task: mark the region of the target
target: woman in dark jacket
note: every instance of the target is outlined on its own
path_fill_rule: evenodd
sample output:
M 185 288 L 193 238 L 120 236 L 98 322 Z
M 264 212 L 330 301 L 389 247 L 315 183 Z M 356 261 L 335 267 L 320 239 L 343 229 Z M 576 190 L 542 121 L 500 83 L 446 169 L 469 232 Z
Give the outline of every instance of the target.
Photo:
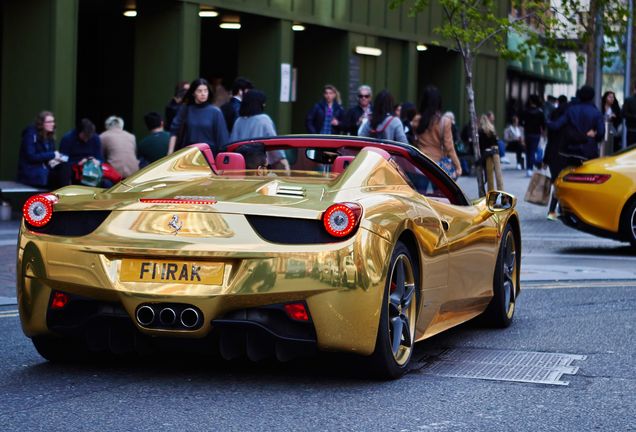
M 335 86 L 328 84 L 323 87 L 323 98 L 320 102 L 316 103 L 308 113 L 306 119 L 306 128 L 308 133 L 313 134 L 339 134 L 344 118 L 344 110 L 338 100 L 338 91 Z
M 22 133 L 22 140 L 19 153 L 18 168 L 18 174 L 17 178 L 19 182 L 36 187 L 46 187 L 49 183 L 49 173 L 53 166 L 60 162 L 61 154 L 55 150 L 55 139 L 54 135 L 55 127 L 55 121 L 53 113 L 49 111 L 42 111 L 37 116 L 33 125 L 28 126 Z
M 212 96 L 212 90 L 207 80 L 200 78 L 192 82 L 184 98 L 182 105 L 174 119 L 170 128 L 171 137 L 169 143 L 168 154 L 194 143 L 208 143 L 215 155 L 223 150 L 229 139 L 229 135 L 224 117 L 220 109 L 211 104 Z
M 622 136 L 618 133 L 618 129 L 622 121 L 621 110 L 615 94 L 613 91 L 607 91 L 602 95 L 601 112 L 604 116 L 606 123 L 606 131 L 607 139 L 612 141 L 612 147 L 609 151 L 615 151 L 620 148 Z

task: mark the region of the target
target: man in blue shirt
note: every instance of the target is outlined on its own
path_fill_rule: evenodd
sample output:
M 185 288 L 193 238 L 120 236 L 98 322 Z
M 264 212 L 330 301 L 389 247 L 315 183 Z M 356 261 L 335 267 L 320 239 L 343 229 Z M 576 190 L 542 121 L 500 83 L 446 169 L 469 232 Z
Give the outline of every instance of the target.
M 70 185 L 72 182 L 72 166 L 75 164 L 82 164 L 90 158 L 95 159 L 101 163 L 102 157 L 101 142 L 99 136 L 95 132 L 95 125 L 89 119 L 83 118 L 78 122 L 77 127 L 66 133 L 62 138 L 60 145 L 60 153 L 68 156 L 68 161 L 62 168 L 63 174 L 59 175 L 61 184 Z
M 585 85 L 577 92 L 578 96 L 578 102 L 570 105 L 565 113 L 555 121 L 547 123 L 550 130 L 562 130 L 563 134 L 563 143 L 560 153 L 567 157 L 569 163 L 579 164 L 583 161 L 599 157 L 598 144 L 603 138 L 605 131 L 605 126 L 603 116 L 599 110 L 594 104 L 594 89 L 590 86 Z

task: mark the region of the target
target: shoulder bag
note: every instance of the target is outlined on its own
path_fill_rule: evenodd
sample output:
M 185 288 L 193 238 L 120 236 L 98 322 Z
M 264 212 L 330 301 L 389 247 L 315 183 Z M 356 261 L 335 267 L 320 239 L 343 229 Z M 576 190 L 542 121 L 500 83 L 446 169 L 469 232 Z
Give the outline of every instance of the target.
M 440 122 L 440 145 L 442 153 L 442 157 L 437 163 L 451 178 L 456 179 L 457 175 L 452 159 L 447 155 L 444 146 L 444 117 L 441 117 Z

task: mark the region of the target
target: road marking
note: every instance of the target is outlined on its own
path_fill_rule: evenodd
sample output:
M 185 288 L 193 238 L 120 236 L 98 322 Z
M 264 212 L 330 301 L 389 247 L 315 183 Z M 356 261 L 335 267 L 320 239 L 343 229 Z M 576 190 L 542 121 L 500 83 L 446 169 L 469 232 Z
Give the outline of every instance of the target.
M 10 240 L 0 240 L 0 246 L 6 246 L 13 245 L 13 246 L 17 245 L 17 239 L 14 239 Z
M 581 259 L 594 260 L 605 259 L 613 261 L 624 261 L 631 262 L 636 261 L 636 257 L 632 257 L 616 255 L 595 254 L 591 255 L 581 254 L 562 254 L 540 253 L 534 253 L 530 252 L 527 254 L 523 254 L 523 258 L 539 258 L 574 259 L 572 258 Z
M 636 280 L 615 280 L 605 281 L 578 280 L 574 281 L 540 281 L 535 282 L 531 281 L 526 281 L 522 283 L 522 290 L 539 289 L 550 289 L 573 288 L 591 288 L 614 287 L 636 287 Z
M 18 317 L 19 315 L 18 310 L 9 310 L 7 311 L 0 311 L 0 318 L 5 318 Z

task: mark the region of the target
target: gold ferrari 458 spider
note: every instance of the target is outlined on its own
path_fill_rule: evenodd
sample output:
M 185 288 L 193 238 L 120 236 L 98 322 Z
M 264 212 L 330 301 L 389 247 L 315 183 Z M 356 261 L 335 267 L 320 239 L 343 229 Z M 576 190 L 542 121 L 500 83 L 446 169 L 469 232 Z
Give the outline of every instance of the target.
M 562 170 L 555 183 L 556 192 L 560 207 L 560 219 L 568 226 L 595 235 L 631 243 L 632 248 L 636 248 L 636 146 L 631 146 L 610 156 L 590 160 L 577 167 L 568 167 Z
M 214 157 L 208 145 L 195 144 L 162 159 L 108 189 L 74 186 L 31 197 L 24 206 L 17 258 L 17 291 L 22 328 L 42 356 L 52 361 L 71 360 L 97 353 L 150 352 L 160 344 L 178 342 L 213 349 L 227 360 L 242 357 L 257 360 L 272 356 L 282 361 L 317 350 L 356 353 L 377 376 L 397 378 L 407 370 L 416 342 L 481 315 L 487 324 L 504 328 L 511 323 L 520 286 L 520 227 L 513 196 L 497 190 L 472 203 L 437 164 L 409 145 L 370 139 L 322 136 L 284 136 L 233 143 Z

